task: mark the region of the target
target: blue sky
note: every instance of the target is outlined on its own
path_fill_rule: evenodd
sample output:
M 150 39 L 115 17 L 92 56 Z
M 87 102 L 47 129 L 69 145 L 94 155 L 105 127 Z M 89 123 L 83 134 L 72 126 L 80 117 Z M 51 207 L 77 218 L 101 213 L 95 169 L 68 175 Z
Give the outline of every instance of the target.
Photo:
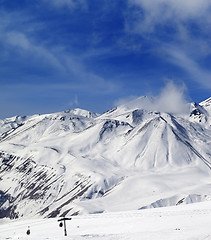
M 0 119 L 16 115 L 28 115 L 38 113 L 50 113 L 78 107 L 100 113 L 113 107 L 117 102 L 127 99 L 144 95 L 158 95 L 170 80 L 180 90 L 182 85 L 188 101 L 200 102 L 211 96 L 211 0 L 79 0 L 0 0 Z

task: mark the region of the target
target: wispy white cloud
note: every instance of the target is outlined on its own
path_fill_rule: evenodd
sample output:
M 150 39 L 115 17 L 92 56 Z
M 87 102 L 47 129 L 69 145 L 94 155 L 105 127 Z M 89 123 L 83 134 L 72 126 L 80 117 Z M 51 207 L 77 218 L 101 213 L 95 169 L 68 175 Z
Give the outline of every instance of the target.
M 52 5 L 56 7 L 68 7 L 70 9 L 74 9 L 80 7 L 84 9 L 88 8 L 87 7 L 87 2 L 84 0 L 42 0 L 46 2 L 47 2 Z
M 133 30 L 139 32 L 150 32 L 155 30 L 156 26 L 163 24 L 168 25 L 169 23 L 173 23 L 177 25 L 184 24 L 184 22 L 188 20 L 192 20 L 197 18 L 199 24 L 204 19 L 208 20 L 210 15 L 209 13 L 211 6 L 211 2 L 208 0 L 176 0 L 178 1 L 172 0 L 128 0 L 130 6 L 135 6 L 139 8 L 136 11 L 136 17 L 133 19 L 136 21 L 131 22 L 133 25 Z
M 22 51 L 22 55 L 26 54 L 30 54 L 31 55 L 31 59 L 38 59 L 38 61 L 45 62 L 51 65 L 55 68 L 61 71 L 65 71 L 63 66 L 59 60 L 50 50 L 46 48 L 41 45 L 34 43 L 29 39 L 25 33 L 16 31 L 4 31 L 2 35 L 4 36 L 2 40 L 10 47 L 14 47 L 15 49 L 19 49 Z
M 73 107 L 74 106 L 78 106 L 79 105 L 78 96 L 79 95 L 76 95 L 75 94 L 74 99 L 69 102 L 69 106 Z
M 97 51 L 80 54 L 76 54 L 72 52 L 66 52 L 64 48 L 59 46 L 53 47 L 41 42 L 26 31 L 21 29 L 15 30 L 11 29 L 11 25 L 15 25 L 12 16 L 4 14 L 4 19 L 3 17 L 0 21 L 5 23 L 0 26 L 0 39 L 1 43 L 5 45 L 11 52 L 11 49 L 17 50 L 21 57 L 26 56 L 30 56 L 31 62 L 32 60 L 38 69 L 43 64 L 45 64 L 60 76 L 57 81 L 51 84 L 49 79 L 45 81 L 41 85 L 36 87 L 48 89 L 66 89 L 78 91 L 88 91 L 97 93 L 102 92 L 102 94 L 106 94 L 114 92 L 118 90 L 119 86 L 111 80 L 105 78 L 86 68 L 86 63 L 87 59 L 92 57 L 92 55 L 101 54 Z M 29 81 L 29 85 L 33 87 L 33 83 Z
M 25 50 L 28 50 L 34 47 L 33 45 L 32 47 L 32 45 L 27 38 L 23 33 L 17 32 L 11 31 L 13 32 L 6 32 L 4 36 L 6 37 L 7 43 L 13 45 L 13 46 L 21 48 Z
M 180 48 L 176 47 L 168 46 L 163 49 L 163 51 L 165 51 L 167 55 L 167 57 L 173 64 L 178 66 L 189 74 L 194 81 L 199 83 L 204 87 L 211 89 L 211 71 L 204 68 L 195 60 L 190 56 L 187 55 L 186 51 Z
M 133 10 L 134 16 L 127 17 L 126 24 L 126 30 L 130 33 L 135 33 L 147 38 L 150 36 L 150 43 L 152 47 L 151 52 L 160 57 L 164 57 L 163 60 L 169 62 L 185 71 L 193 80 L 205 88 L 211 88 L 211 71 L 203 65 L 203 61 L 211 52 L 210 42 L 211 34 L 211 2 L 208 0 L 159 0 L 128 0 L 129 5 Z M 157 46 L 159 46 L 160 51 L 157 51 Z

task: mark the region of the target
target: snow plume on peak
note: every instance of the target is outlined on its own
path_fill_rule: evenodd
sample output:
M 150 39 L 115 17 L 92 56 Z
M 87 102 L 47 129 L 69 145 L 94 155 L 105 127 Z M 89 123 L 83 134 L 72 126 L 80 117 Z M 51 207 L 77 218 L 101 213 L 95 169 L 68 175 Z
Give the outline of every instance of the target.
M 189 112 L 189 108 L 186 100 L 185 99 L 185 87 L 184 85 L 180 86 L 175 85 L 173 81 L 169 81 L 161 91 L 159 95 L 157 96 L 153 96 L 149 97 L 147 96 L 137 97 L 139 98 L 132 97 L 123 99 L 116 101 L 116 105 L 120 105 L 120 108 L 124 108 L 126 110 L 143 109 L 151 111 L 168 112 L 168 113 L 177 114 L 187 113 Z
M 184 85 L 180 86 L 175 85 L 173 81 L 171 81 L 167 83 L 167 84 L 162 90 L 160 94 L 156 99 L 156 102 L 154 103 L 154 107 L 158 110 L 162 112 L 166 112 L 176 114 L 184 113 L 188 113 L 189 110 L 188 105 L 185 99 L 185 87 Z

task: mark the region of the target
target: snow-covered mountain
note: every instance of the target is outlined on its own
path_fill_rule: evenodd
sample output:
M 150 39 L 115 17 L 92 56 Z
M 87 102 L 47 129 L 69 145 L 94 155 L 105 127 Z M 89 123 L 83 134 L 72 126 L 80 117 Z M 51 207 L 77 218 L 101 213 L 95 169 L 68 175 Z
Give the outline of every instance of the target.
M 84 110 L 76 109 L 58 113 L 23 117 L 16 117 L 0 120 L 0 218 L 6 217 L 13 218 L 25 216 L 36 216 L 50 217 L 99 212 L 130 210 L 176 205 L 202 201 L 211 199 L 211 97 L 200 104 L 194 103 L 186 104 L 185 108 L 189 111 L 175 114 L 166 112 L 160 112 L 153 108 L 155 100 L 147 97 L 142 97 L 112 109 L 100 115 Z

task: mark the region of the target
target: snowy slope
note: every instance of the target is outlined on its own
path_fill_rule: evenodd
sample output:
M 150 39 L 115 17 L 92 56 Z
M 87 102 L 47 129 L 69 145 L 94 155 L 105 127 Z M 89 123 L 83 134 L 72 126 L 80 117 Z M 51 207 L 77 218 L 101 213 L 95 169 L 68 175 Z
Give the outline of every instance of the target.
M 155 240 L 159 239 L 166 240 L 207 240 L 211 239 L 211 230 L 210 226 L 211 210 L 211 202 L 197 203 L 191 205 L 152 209 L 148 210 L 110 213 L 76 216 L 72 217 L 72 220 L 66 221 L 67 232 L 67 236 L 64 236 L 64 229 L 59 227 L 58 218 L 48 219 L 28 219 L 8 221 L 4 220 L 0 220 L 0 239 L 3 240 L 9 239 L 34 240 L 55 239 L 53 240 L 69 239 L 80 240 L 82 239 L 87 240 L 91 239 L 96 240 L 118 240 L 122 239 L 133 240 Z M 26 235 L 27 229 L 30 229 L 30 235 Z
M 210 99 L 199 104 L 193 103 L 188 105 L 189 113 L 175 114 L 153 110 L 154 99 L 142 97 L 113 109 L 101 115 L 78 109 L 57 113 L 20 118 L 16 117 L 0 121 L 0 130 L 2 134 L 0 138 L 0 216 L 12 218 L 27 216 L 38 216 L 51 217 L 100 212 L 130 210 L 178 205 L 209 200 L 211 199 L 210 171 L 211 165 L 211 119 Z

